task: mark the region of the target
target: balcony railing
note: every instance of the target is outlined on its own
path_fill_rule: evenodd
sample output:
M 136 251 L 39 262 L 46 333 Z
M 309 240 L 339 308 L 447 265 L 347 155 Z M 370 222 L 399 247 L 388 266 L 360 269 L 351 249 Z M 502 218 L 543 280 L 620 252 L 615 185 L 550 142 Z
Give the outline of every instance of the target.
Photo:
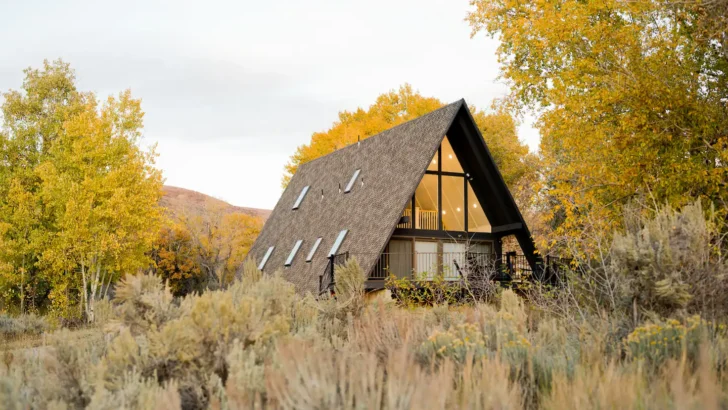
M 404 210 L 401 223 L 397 225 L 398 228 L 411 229 L 434 230 L 439 229 L 438 222 L 438 214 L 436 210 L 423 210 L 415 207 L 415 218 L 412 218 L 412 210 L 409 208 Z M 414 220 L 414 227 L 411 225 Z
M 335 270 L 336 266 L 344 265 L 349 258 L 349 252 L 335 255 L 329 256 L 329 261 L 323 274 L 319 275 L 319 295 L 322 295 L 328 292 L 333 294 L 335 287 Z
M 472 273 L 482 273 L 486 271 L 495 272 L 497 267 L 497 258 L 495 254 L 479 253 L 449 252 L 425 253 L 417 252 L 413 253 L 382 253 L 368 277 L 373 280 L 379 280 L 384 279 L 392 275 L 398 278 L 403 278 L 421 280 L 431 280 L 439 276 L 449 281 L 457 281 L 467 277 Z
M 442 277 L 444 280 L 454 282 L 463 280 L 472 283 L 480 281 L 519 282 L 528 279 L 555 285 L 565 280 L 565 273 L 570 269 L 571 259 L 546 256 L 533 270 L 525 255 L 519 255 L 514 252 L 507 253 L 503 256 L 491 253 L 456 252 L 416 253 L 382 253 L 369 273 L 368 280 L 384 280 L 390 277 L 420 281 L 427 281 Z M 350 256 L 349 252 L 330 257 L 325 271 L 320 277 L 319 289 L 321 294 L 333 291 L 335 284 L 335 267 L 346 263 Z

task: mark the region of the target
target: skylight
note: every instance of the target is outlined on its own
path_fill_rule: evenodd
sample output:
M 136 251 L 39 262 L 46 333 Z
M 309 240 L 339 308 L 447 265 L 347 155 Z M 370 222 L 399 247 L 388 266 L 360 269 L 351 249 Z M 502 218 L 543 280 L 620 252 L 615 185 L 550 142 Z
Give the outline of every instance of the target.
M 302 190 L 299 196 L 294 204 L 292 208 L 294 210 L 298 209 L 310 187 L 311 186 L 305 186 Z
M 341 230 L 339 234 L 331 249 L 329 253 L 329 256 L 335 255 L 338 251 L 348 232 L 348 230 Z
M 287 259 L 285 262 L 284 266 L 291 266 L 292 262 L 296 255 L 302 244 L 303 240 L 297 240 Z
M 359 169 L 357 169 L 354 173 L 351 179 L 347 185 L 345 189 L 344 193 L 349 193 L 352 189 L 359 175 L 361 170 Z
M 312 247 L 308 255 L 307 254 L 306 262 L 311 262 L 322 240 L 320 236 L 315 242 Z
M 263 270 L 273 251 L 275 247 L 276 246 L 272 246 L 270 247 L 269 247 L 260 263 L 258 267 L 258 270 Z

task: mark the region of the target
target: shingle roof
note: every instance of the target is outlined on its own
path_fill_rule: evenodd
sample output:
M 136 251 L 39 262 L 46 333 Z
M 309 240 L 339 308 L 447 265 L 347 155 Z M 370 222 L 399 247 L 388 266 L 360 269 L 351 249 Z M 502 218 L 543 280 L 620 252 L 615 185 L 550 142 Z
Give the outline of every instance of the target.
M 266 272 L 282 270 L 284 278 L 294 283 L 299 292 L 318 292 L 318 276 L 323 273 L 328 261 L 327 255 L 339 232 L 346 228 L 349 232 L 338 253 L 355 252 L 362 268 L 367 271 L 374 265 L 399 220 L 403 210 L 424 173 L 430 161 L 459 111 L 466 104 L 461 100 L 430 113 L 300 166 L 282 195 L 249 253 L 249 257 L 261 260 L 269 246 L 276 246 L 265 267 Z M 303 239 L 303 244 L 290 267 L 284 268 L 284 262 L 298 239 Z M 306 256 L 318 237 L 324 238 L 311 263 L 305 262 Z M 357 169 L 362 170 L 350 194 L 342 192 Z M 311 186 L 298 210 L 291 209 L 304 186 Z

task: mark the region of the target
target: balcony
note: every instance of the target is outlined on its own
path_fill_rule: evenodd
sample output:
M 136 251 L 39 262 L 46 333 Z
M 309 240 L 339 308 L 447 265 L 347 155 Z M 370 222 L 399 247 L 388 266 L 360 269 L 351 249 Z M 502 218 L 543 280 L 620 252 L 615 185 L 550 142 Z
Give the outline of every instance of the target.
M 432 280 L 440 276 L 447 281 L 457 281 L 468 278 L 469 276 L 486 274 L 488 272 L 496 272 L 497 264 L 497 255 L 486 253 L 442 252 L 415 252 L 413 253 L 382 253 L 369 275 L 369 280 L 383 280 L 391 276 L 401 279 L 424 280 Z
M 466 280 L 472 283 L 483 281 L 507 283 L 516 283 L 531 280 L 556 285 L 565 280 L 565 274 L 571 267 L 572 260 L 548 256 L 533 270 L 526 257 L 512 252 L 506 254 L 501 258 L 498 254 L 488 253 L 460 252 L 415 252 L 413 253 L 382 253 L 368 274 L 367 287 L 372 290 L 383 288 L 386 279 L 390 277 L 416 281 L 430 281 L 441 278 L 448 282 L 461 283 Z M 344 264 L 351 256 L 360 259 L 367 254 L 345 253 L 330 257 L 326 271 L 321 275 L 319 288 L 321 293 L 332 290 L 335 282 L 335 267 Z
M 397 226 L 396 228 L 429 230 L 438 230 L 438 215 L 436 210 L 425 210 L 418 207 L 415 210 L 415 218 L 412 218 L 412 212 L 411 208 L 405 209 L 402 216 L 401 222 Z M 414 229 L 412 226 L 412 221 L 414 221 Z

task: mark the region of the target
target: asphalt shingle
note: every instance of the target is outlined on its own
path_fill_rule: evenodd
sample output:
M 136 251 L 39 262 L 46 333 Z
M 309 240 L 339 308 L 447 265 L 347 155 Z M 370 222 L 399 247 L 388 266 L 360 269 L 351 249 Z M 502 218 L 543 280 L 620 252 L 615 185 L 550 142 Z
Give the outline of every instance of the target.
M 265 272 L 281 271 L 284 278 L 292 282 L 301 293 L 318 291 L 318 277 L 325 271 L 329 251 L 340 231 L 346 229 L 349 233 L 338 251 L 355 253 L 362 268 L 367 272 L 375 264 L 400 218 L 402 212 L 458 112 L 465 103 L 461 100 L 430 113 L 300 166 L 283 193 L 248 255 L 260 261 L 270 246 L 276 246 L 264 269 Z M 284 267 L 284 263 L 297 240 L 304 240 L 290 267 Z M 312 261 L 306 263 L 306 257 L 318 237 L 323 239 Z M 356 169 L 362 169 L 350 193 L 343 193 Z M 297 210 L 291 209 L 305 186 L 311 187 Z

